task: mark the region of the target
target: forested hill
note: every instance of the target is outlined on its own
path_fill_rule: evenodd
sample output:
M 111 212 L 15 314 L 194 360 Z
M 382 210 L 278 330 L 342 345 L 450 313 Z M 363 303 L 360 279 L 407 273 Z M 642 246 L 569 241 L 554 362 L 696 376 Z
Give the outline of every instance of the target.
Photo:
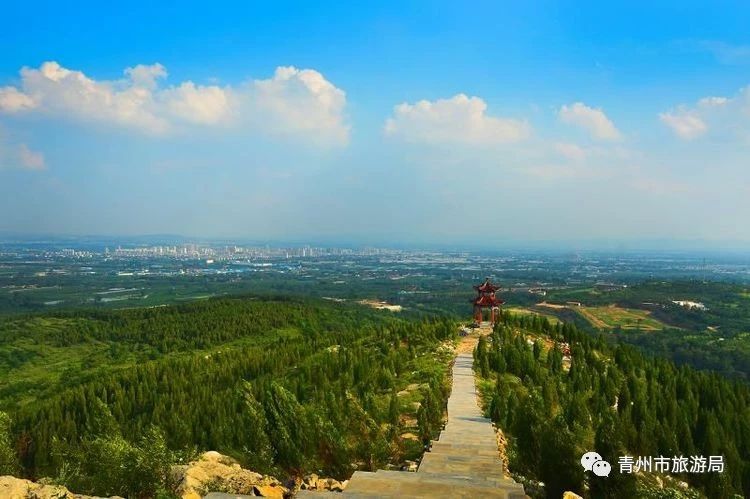
M 16 318 L 0 323 L 0 408 L 13 420 L 3 455 L 13 455 L 12 463 L 0 463 L 0 472 L 13 472 L 32 477 L 52 477 L 76 492 L 150 497 L 166 486 L 166 465 L 197 450 L 216 450 L 230 455 L 256 471 L 293 474 L 316 470 L 345 479 L 355 467 L 369 470 L 416 457 L 439 428 L 448 391 L 447 376 L 451 352 L 444 344 L 455 336 L 455 324 L 449 321 L 409 322 L 394 317 L 391 313 L 354 305 L 293 299 L 224 298 L 171 307 L 103 312 L 73 312 Z M 3 422 L 0 418 L 0 448 L 3 444 Z
M 672 473 L 675 480 L 685 481 L 710 498 L 729 498 L 736 494 L 750 497 L 750 387 L 746 384 L 685 366 L 677 367 L 670 361 L 645 356 L 630 346 L 606 344 L 602 336 L 593 337 L 568 324 L 553 325 L 537 316 L 516 316 L 506 313 L 489 339 L 480 341 L 475 353 L 487 413 L 509 437 L 510 470 L 545 483 L 547 497 L 559 497 L 565 489 L 592 497 L 633 498 L 698 497 L 677 487 L 668 492 L 660 488 L 657 479 L 666 479 L 665 474 L 621 474 L 617 463 L 620 456 L 668 457 L 724 456 L 725 473 Z M 579 459 L 587 451 L 596 451 L 612 464 L 612 473 L 606 480 L 583 472 Z M 562 354 L 568 345 L 570 357 Z

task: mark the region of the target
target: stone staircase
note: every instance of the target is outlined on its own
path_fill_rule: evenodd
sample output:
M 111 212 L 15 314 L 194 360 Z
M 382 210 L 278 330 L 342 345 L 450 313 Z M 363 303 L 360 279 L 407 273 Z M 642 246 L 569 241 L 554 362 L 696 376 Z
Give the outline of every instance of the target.
M 495 433 L 490 420 L 482 416 L 478 404 L 472 367 L 473 357 L 471 353 L 461 353 L 456 358 L 453 368 L 452 392 L 448 402 L 448 421 L 438 440 L 432 442 L 431 450 L 425 453 L 417 472 L 406 472 L 379 470 L 375 472 L 355 472 L 343 493 L 300 491 L 296 497 L 309 498 L 338 498 L 342 496 L 357 498 L 430 498 L 434 497 L 524 499 L 526 495 L 522 486 L 505 475 L 503 464 L 499 457 Z

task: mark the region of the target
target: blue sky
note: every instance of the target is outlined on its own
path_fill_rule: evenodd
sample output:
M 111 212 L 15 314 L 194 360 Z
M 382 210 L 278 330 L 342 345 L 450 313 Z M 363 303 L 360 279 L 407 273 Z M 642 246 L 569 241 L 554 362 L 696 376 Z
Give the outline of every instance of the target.
M 500 245 L 507 242 L 570 241 L 703 241 L 715 245 L 750 245 L 750 16 L 750 4 L 738 2 L 671 3 L 539 2 L 487 3 L 409 2 L 297 2 L 129 3 L 125 5 L 38 3 L 4 5 L 5 21 L 0 37 L 0 231 L 78 234 L 180 234 L 192 236 L 383 243 Z

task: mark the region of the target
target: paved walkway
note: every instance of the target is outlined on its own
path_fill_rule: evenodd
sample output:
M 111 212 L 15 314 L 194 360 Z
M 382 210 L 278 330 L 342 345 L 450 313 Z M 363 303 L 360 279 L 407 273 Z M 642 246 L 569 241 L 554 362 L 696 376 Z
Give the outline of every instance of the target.
M 416 473 L 379 470 L 375 472 L 355 472 L 342 495 L 346 497 L 363 498 L 430 498 L 437 497 L 522 499 L 526 497 L 522 486 L 505 476 L 502 462 L 499 456 L 494 430 L 489 419 L 483 417 L 479 408 L 472 367 L 473 357 L 471 353 L 458 353 L 453 368 L 452 390 L 448 403 L 448 422 L 437 440 L 432 442 L 431 450 L 425 454 Z M 340 497 L 343 493 L 301 491 L 297 497 Z

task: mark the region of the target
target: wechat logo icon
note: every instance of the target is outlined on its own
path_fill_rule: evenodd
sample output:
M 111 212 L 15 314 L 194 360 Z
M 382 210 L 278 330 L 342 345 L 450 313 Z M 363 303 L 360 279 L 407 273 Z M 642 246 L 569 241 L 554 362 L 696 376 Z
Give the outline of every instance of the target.
M 585 471 L 591 471 L 596 475 L 602 477 L 608 477 L 611 471 L 611 465 L 606 461 L 604 461 L 601 455 L 595 452 L 588 452 L 582 455 L 580 462 Z

